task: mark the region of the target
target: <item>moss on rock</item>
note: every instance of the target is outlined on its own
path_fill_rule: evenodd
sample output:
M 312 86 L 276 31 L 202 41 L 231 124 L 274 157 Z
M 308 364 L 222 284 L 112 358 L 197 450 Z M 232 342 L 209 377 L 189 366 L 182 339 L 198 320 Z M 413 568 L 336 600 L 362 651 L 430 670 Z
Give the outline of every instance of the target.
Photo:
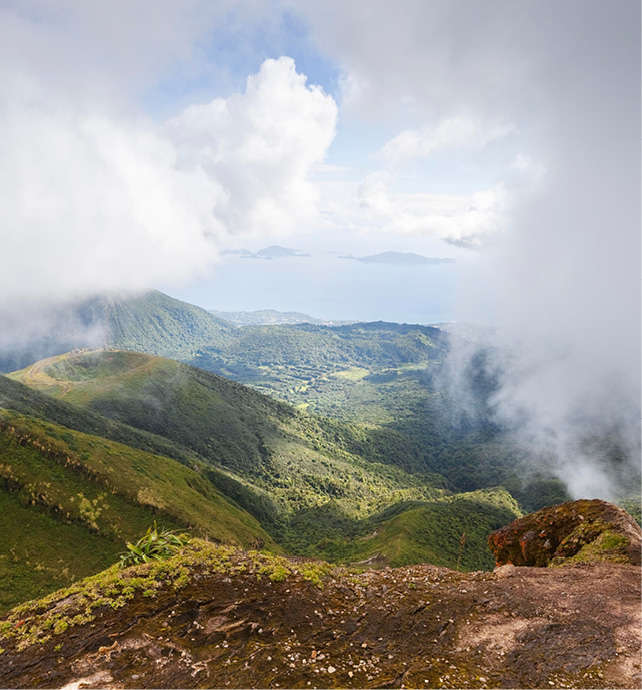
M 489 538 L 489 546 L 495 557 L 497 565 L 510 564 L 518 566 L 532 566 L 541 567 L 593 562 L 627 563 L 640 566 L 641 528 L 630 515 L 613 504 L 598 500 L 579 500 L 549 507 L 523 517 L 492 533 Z

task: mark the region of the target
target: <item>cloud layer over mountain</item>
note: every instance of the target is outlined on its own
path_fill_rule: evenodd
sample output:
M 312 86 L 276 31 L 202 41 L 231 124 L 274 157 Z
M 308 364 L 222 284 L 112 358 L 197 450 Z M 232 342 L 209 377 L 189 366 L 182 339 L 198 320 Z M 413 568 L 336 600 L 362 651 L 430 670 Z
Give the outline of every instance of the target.
M 3 87 L 0 103 L 0 206 L 3 211 L 3 250 L 12 259 L 4 266 L 0 287 L 4 299 L 19 297 L 55 298 L 80 292 L 147 287 L 156 280 L 181 279 L 205 269 L 234 234 L 284 233 L 316 216 L 316 193 L 306 178 L 313 164 L 321 160 L 334 136 L 337 108 L 333 99 L 316 86 L 309 86 L 290 58 L 266 59 L 257 73 L 249 76 L 244 91 L 188 107 L 165 123 L 156 123 L 139 108 L 140 91 L 151 87 L 167 64 L 188 54 L 200 30 L 197 17 L 214 20 L 202 3 L 186 3 L 179 12 L 174 3 L 112 3 L 100 6 L 74 2 L 58 3 L 20 3 L 3 11 L 0 35 Z

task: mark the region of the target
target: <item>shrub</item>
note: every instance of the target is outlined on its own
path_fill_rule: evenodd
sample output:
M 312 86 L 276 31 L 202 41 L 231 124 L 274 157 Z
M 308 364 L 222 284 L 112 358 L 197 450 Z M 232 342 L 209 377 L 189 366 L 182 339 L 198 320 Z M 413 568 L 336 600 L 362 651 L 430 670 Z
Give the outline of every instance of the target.
M 148 528 L 146 534 L 134 544 L 127 542 L 128 553 L 121 555 L 120 564 L 122 568 L 152 561 L 165 559 L 170 557 L 177 553 L 180 548 L 184 546 L 189 542 L 189 538 L 185 534 L 177 535 L 175 531 L 165 530 L 159 531 L 155 521 L 153 527 Z

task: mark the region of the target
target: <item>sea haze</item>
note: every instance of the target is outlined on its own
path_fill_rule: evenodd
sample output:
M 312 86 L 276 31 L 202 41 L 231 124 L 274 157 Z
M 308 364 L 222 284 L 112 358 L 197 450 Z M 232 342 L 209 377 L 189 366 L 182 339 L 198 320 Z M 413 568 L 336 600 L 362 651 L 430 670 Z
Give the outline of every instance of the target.
M 468 267 L 457 264 L 400 266 L 340 260 L 335 254 L 319 253 L 308 257 L 290 257 L 269 261 L 250 261 L 228 255 L 209 279 L 171 291 L 175 297 L 211 309 L 223 311 L 251 311 L 265 309 L 302 312 L 323 319 L 374 321 L 379 320 L 412 323 L 432 323 L 454 320 L 454 315 L 451 300 L 460 271 L 465 271 Z

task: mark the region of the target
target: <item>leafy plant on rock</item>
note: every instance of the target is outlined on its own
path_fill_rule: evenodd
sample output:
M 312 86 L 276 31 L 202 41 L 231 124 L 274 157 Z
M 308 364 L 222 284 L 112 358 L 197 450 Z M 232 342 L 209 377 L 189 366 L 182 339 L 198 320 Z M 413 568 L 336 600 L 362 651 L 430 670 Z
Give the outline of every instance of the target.
M 155 520 L 153 527 L 149 527 L 145 535 L 135 543 L 127 542 L 128 553 L 121 555 L 120 564 L 122 568 L 149 562 L 153 560 L 163 560 L 174 555 L 190 541 L 186 534 L 177 535 L 175 530 L 158 530 Z

